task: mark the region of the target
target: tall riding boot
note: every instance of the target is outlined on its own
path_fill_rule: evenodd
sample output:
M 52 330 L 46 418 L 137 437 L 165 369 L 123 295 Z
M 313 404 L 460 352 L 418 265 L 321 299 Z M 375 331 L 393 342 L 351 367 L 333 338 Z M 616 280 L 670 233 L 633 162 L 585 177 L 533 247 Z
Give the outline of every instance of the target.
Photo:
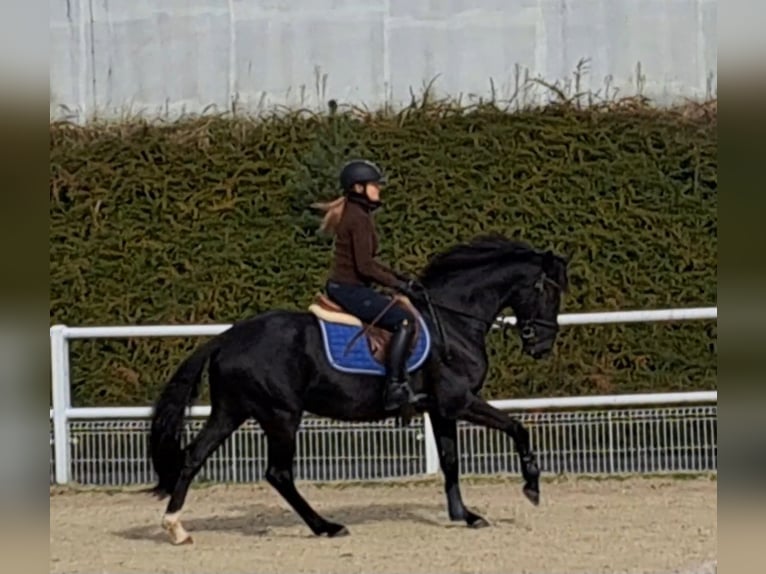
M 407 369 L 406 363 L 415 331 L 415 326 L 406 319 L 396 328 L 391 339 L 387 357 L 387 381 L 384 399 L 386 410 L 396 410 L 408 403 L 415 404 L 426 396 L 422 394 L 415 395 L 408 384 Z

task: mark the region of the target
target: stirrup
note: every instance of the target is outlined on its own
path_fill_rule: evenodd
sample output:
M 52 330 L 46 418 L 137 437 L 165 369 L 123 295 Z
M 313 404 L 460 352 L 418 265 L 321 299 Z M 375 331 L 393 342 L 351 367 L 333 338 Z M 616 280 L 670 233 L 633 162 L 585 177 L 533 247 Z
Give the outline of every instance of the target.
M 403 381 L 387 381 L 384 396 L 385 406 L 386 410 L 391 410 L 400 409 L 408 405 L 414 406 L 427 397 L 422 393 L 415 394 L 408 382 L 405 380 Z
M 413 405 L 418 405 L 422 401 L 428 397 L 425 393 L 415 393 L 412 389 L 409 384 L 405 383 L 405 391 L 408 396 L 408 401 L 407 399 L 408 404 Z

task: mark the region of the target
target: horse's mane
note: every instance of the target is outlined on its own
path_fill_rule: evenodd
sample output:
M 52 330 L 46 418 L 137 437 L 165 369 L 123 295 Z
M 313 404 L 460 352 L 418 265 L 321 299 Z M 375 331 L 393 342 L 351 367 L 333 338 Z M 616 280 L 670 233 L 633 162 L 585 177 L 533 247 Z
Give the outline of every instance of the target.
M 426 281 L 434 280 L 451 271 L 480 266 L 486 264 L 501 260 L 530 258 L 541 254 L 523 241 L 509 239 L 501 235 L 481 235 L 466 243 L 462 243 L 454 246 L 432 258 L 421 273 L 421 280 Z

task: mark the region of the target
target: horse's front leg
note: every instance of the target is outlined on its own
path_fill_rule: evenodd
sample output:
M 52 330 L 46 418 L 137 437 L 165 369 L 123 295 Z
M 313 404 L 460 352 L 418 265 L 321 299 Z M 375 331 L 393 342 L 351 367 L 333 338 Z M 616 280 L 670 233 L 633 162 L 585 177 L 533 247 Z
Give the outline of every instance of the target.
M 468 526 L 474 528 L 484 527 L 489 525 L 485 519 L 467 509 L 463 503 L 459 483 L 459 456 L 457 442 L 457 421 L 453 419 L 447 419 L 438 414 L 437 408 L 429 411 L 430 423 L 433 429 L 436 440 L 441 469 L 443 473 L 445 481 L 444 485 L 450 520 L 455 521 L 465 521 Z
M 540 470 L 537 464 L 535 456 L 530 447 L 529 432 L 520 421 L 495 408 L 479 397 L 472 396 L 466 409 L 461 413 L 460 418 L 471 423 L 502 431 L 513 439 L 521 464 L 521 470 L 525 483 L 523 489 L 524 494 L 534 505 L 538 505 L 540 496 L 539 482 Z

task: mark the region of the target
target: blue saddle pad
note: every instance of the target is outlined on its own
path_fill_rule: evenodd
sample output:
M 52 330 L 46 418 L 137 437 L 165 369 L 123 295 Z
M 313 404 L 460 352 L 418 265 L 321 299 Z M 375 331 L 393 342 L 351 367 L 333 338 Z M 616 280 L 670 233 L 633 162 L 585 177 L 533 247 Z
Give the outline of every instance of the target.
M 351 339 L 358 334 L 362 327 L 329 322 L 322 319 L 317 318 L 322 333 L 325 352 L 328 360 L 333 368 L 346 373 L 380 375 L 385 375 L 385 366 L 377 361 L 371 352 L 366 336 L 360 336 L 350 349 L 346 353 L 346 348 Z M 409 357 L 407 364 L 408 373 L 421 367 L 425 361 L 431 348 L 431 337 L 427 326 L 422 317 L 418 317 L 420 328 L 418 338 L 414 348 Z

